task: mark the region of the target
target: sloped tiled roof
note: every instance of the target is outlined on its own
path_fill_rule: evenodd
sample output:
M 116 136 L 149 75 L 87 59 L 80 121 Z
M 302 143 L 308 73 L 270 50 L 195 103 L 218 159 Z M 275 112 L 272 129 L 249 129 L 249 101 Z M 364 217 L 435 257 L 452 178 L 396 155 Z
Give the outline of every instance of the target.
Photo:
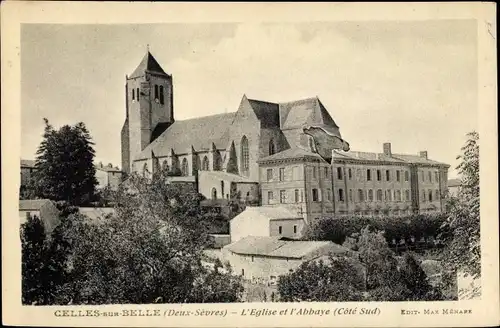
M 249 103 L 257 117 L 262 123 L 263 127 L 280 127 L 279 108 L 279 104 L 273 103 L 257 100 L 252 99 L 248 99 Z
M 45 205 L 52 202 L 48 199 L 36 199 L 34 200 L 19 200 L 19 210 L 39 210 Z
M 313 158 L 318 159 L 322 161 L 324 161 L 320 155 L 304 149 L 299 147 L 294 147 L 288 149 L 269 156 L 263 158 L 258 161 L 259 162 L 263 162 L 276 160 L 291 159 Z
M 314 97 L 286 103 L 279 104 L 280 110 L 281 129 L 290 129 L 301 128 L 305 125 L 327 126 L 338 129 L 338 127 L 328 112 L 316 96 Z
M 400 159 L 410 163 L 421 164 L 434 164 L 449 165 L 444 163 L 443 163 L 425 158 L 418 155 L 400 154 L 393 154 L 392 157 Z
M 159 74 L 168 75 L 162 68 L 156 60 L 148 50 L 146 54 L 143 58 L 138 66 L 134 71 L 129 77 L 132 78 L 138 77 L 144 75 L 145 72 L 150 72 Z
M 392 156 L 388 156 L 382 153 L 366 152 L 355 151 L 341 152 L 335 150 L 333 159 L 345 159 L 365 161 L 374 161 L 389 162 L 398 163 L 405 164 L 403 163 L 422 164 L 445 165 L 449 165 L 444 163 L 443 163 L 421 157 L 417 155 L 396 154 L 392 154 Z
M 20 162 L 21 167 L 23 167 L 34 168 L 36 163 L 36 161 L 34 160 L 25 160 L 21 159 Z
M 340 246 L 328 241 L 300 241 L 284 240 L 277 237 L 266 237 L 248 236 L 224 247 L 234 253 L 248 255 L 257 255 L 273 257 L 290 258 L 300 259 L 317 250 L 324 247 L 330 247 L 334 250 L 338 249 L 343 251 L 343 247 Z
M 170 155 L 170 149 L 172 148 L 176 154 L 188 153 L 193 145 L 196 151 L 204 149 L 209 150 L 213 142 L 217 149 L 225 149 L 229 140 L 228 135 L 228 128 L 231 124 L 234 118 L 234 113 L 219 114 L 180 121 L 176 121 L 165 131 L 142 151 L 136 159 L 145 159 L 151 157 L 151 151 L 153 151 L 156 157 L 160 157 Z

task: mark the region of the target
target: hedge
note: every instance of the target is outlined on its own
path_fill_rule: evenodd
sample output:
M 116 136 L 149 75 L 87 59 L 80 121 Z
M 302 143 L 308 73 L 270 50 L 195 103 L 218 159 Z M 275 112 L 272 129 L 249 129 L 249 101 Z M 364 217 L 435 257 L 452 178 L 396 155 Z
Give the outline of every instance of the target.
M 359 232 L 368 225 L 375 230 L 379 230 L 384 231 L 384 235 L 387 241 L 390 245 L 394 242 L 399 243 L 403 240 L 407 242 L 411 240 L 419 241 L 423 237 L 426 241 L 429 237 L 436 238 L 443 232 L 441 227 L 446 220 L 446 215 L 442 214 L 416 214 L 412 215 L 395 217 L 388 217 L 384 216 L 380 217 L 361 216 L 357 216 L 337 218 L 324 217 L 308 227 L 304 235 L 304 239 L 309 240 L 325 240 L 332 241 L 338 244 L 342 244 L 348 236 Z

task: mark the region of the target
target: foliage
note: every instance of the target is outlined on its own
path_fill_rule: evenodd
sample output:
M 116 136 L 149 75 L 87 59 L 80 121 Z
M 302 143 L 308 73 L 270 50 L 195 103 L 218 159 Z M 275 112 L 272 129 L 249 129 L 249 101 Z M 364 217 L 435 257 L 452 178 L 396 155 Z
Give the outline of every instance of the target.
M 33 175 L 34 187 L 33 185 L 34 193 L 37 198 L 46 198 L 57 201 L 64 200 L 76 205 L 84 204 L 90 202 L 93 198 L 97 181 L 95 177 L 95 168 L 93 164 L 94 154 L 93 143 L 90 135 L 84 123 L 78 123 L 74 126 L 63 125 L 59 130 L 55 130 L 45 118 L 45 129 L 42 141 L 37 151 L 36 170 Z
M 358 301 L 362 299 L 362 293 L 364 282 L 360 276 L 352 273 L 360 270 L 352 262 L 344 258 L 329 258 L 328 261 L 312 261 L 303 263 L 297 270 L 286 275 L 280 276 L 278 280 L 278 290 L 280 297 L 280 301 L 287 302 L 312 301 Z
M 480 205 L 479 182 L 479 136 L 477 132 L 472 132 L 467 135 L 468 139 L 466 143 L 462 148 L 462 154 L 456 158 L 461 161 L 457 168 L 461 179 L 461 186 L 456 198 L 452 198 L 448 201 L 449 215 L 444 225 L 445 231 L 442 236 L 446 241 L 446 252 L 444 257 L 449 268 L 454 271 L 461 271 L 475 278 L 479 278 L 481 269 L 480 238 Z
M 435 300 L 442 299 L 441 291 L 431 286 L 426 275 L 413 255 L 407 252 L 402 258 L 397 257 L 393 251 L 389 249 L 386 239 L 381 231 L 374 231 L 371 227 L 367 226 L 360 232 L 347 239 L 344 245 L 354 251 L 356 256 L 364 266 L 366 270 L 366 281 L 367 295 L 366 300 L 375 301 L 412 301 Z
M 55 300 L 57 290 L 63 285 L 65 278 L 65 273 L 64 262 L 60 259 L 64 254 L 46 237 L 44 225 L 37 217 L 28 217 L 26 222 L 22 224 L 20 230 L 21 234 L 22 252 L 22 303 L 28 305 L 43 305 L 52 304 Z
M 184 189 L 190 187 L 179 184 L 168 184 L 164 174 L 156 175 L 152 180 L 132 174 L 128 180 L 127 189 L 121 188 L 114 196 L 116 214 L 99 220 L 92 220 L 76 212 L 66 217 L 56 229 L 57 243 L 59 248 L 66 251 L 67 255 L 63 261 L 68 270 L 64 286 L 58 289 L 56 304 L 128 304 L 238 301 L 241 296 L 241 283 L 240 278 L 218 268 L 213 271 L 204 267 L 202 261 L 202 251 L 210 242 L 203 226 L 197 223 L 201 218 L 198 193 Z
M 419 214 L 399 217 L 390 217 L 386 216 L 378 217 L 361 216 L 338 218 L 322 218 L 308 227 L 304 235 L 304 239 L 311 240 L 326 240 L 341 244 L 352 234 L 359 233 L 367 226 L 371 226 L 377 230 L 384 231 L 384 236 L 387 242 L 392 243 L 393 241 L 398 242 L 402 240 L 409 241 L 413 236 L 417 241 L 422 237 L 433 237 L 438 236 L 441 232 L 441 227 L 446 218 L 444 214 Z

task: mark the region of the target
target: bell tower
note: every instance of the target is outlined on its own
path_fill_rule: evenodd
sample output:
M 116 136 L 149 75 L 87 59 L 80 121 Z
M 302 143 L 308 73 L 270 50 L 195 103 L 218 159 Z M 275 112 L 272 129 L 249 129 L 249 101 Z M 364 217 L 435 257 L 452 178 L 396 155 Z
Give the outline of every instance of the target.
M 126 118 L 121 132 L 122 150 L 122 170 L 127 174 L 131 172 L 133 162 L 136 157 L 142 150 L 159 136 L 174 122 L 173 103 L 173 85 L 172 76 L 166 73 L 149 51 L 149 49 L 138 66 L 131 75 L 126 77 L 125 91 L 126 105 Z

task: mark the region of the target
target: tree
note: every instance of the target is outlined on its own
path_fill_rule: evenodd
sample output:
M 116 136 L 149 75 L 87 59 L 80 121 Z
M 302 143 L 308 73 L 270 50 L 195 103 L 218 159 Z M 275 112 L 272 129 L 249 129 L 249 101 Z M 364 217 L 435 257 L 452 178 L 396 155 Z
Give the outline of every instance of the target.
M 355 265 L 352 260 L 345 258 L 335 258 L 331 257 L 326 261 L 312 261 L 303 263 L 297 270 L 286 275 L 280 276 L 278 280 L 278 290 L 280 301 L 287 302 L 314 301 L 358 301 L 362 300 L 362 294 L 364 287 L 364 280 L 362 274 L 355 274 L 360 272 L 360 267 Z
M 116 213 L 96 222 L 78 213 L 70 215 L 63 230 L 63 239 L 71 251 L 69 257 L 69 278 L 58 299 L 58 304 L 133 304 L 237 301 L 240 297 L 241 281 L 230 273 L 215 268 L 213 272 L 203 266 L 202 251 L 209 242 L 204 226 L 199 224 L 201 217 L 198 194 L 187 185 L 167 183 L 166 174 L 160 172 L 154 176 L 152 180 L 133 174 L 128 179 L 127 189 L 119 188 L 114 200 Z
M 444 225 L 445 233 L 443 234 L 446 244 L 444 259 L 447 264 L 449 269 L 455 272 L 461 271 L 475 279 L 480 277 L 481 264 L 480 243 L 480 215 L 479 174 L 479 135 L 475 131 L 467 134 L 468 139 L 462 149 L 462 154 L 457 157 L 461 161 L 457 168 L 461 179 L 461 186 L 457 197 L 449 200 L 447 206 L 449 210 L 448 218 Z
M 405 254 L 403 258 L 399 258 L 388 246 L 382 231 L 375 231 L 368 226 L 359 233 L 349 237 L 343 245 L 351 249 L 366 269 L 366 284 L 368 295 L 366 300 L 377 301 L 412 301 L 437 300 L 442 298 L 440 291 L 432 287 L 429 283 L 426 275 L 415 258 L 409 253 Z
M 78 123 L 74 126 L 64 125 L 59 130 L 55 130 L 49 123 L 47 119 L 44 119 L 45 127 L 43 139 L 37 151 L 34 178 L 35 184 L 34 188 L 36 196 L 40 198 L 46 198 L 58 201 L 64 200 L 75 205 L 85 204 L 91 201 L 94 195 L 97 182 L 95 175 L 95 169 L 93 162 L 95 154 L 91 137 L 84 123 Z
M 28 217 L 26 222 L 21 225 L 22 263 L 22 303 L 28 305 L 44 305 L 53 304 L 58 290 L 64 284 L 65 274 L 64 261 L 61 260 L 61 253 L 58 249 L 53 247 L 51 241 L 46 235 L 43 223 L 36 217 Z

